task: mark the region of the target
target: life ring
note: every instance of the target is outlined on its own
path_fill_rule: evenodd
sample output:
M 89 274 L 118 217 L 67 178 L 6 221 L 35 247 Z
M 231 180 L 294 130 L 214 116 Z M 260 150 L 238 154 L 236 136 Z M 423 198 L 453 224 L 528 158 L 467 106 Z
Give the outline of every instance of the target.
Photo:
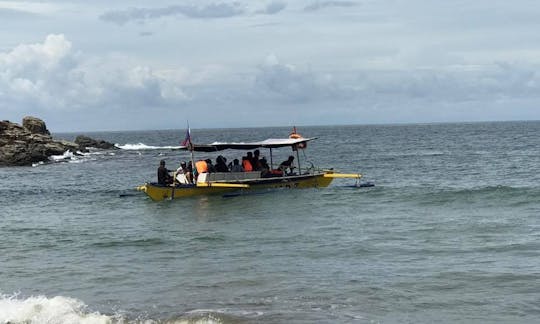
M 303 138 L 301 134 L 296 133 L 296 129 L 294 129 L 293 132 L 290 133 L 289 138 L 292 139 L 299 139 Z M 301 149 L 305 149 L 307 146 L 307 142 L 302 142 L 297 144 L 296 143 L 296 147 Z

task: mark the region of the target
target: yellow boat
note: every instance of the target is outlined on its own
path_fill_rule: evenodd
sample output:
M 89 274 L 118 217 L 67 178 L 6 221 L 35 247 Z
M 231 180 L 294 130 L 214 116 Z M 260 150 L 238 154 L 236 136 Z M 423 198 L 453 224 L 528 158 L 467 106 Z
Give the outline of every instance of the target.
M 259 142 L 237 143 L 225 143 L 217 142 L 202 145 L 189 143 L 179 149 L 191 151 L 193 161 L 193 152 L 215 152 L 229 149 L 236 150 L 250 150 L 265 148 L 270 150 L 270 169 L 273 169 L 272 152 L 273 148 L 290 147 L 296 152 L 298 164 L 297 172 L 276 176 L 263 176 L 260 171 L 240 172 L 206 172 L 198 174 L 195 184 L 187 183 L 184 179 L 178 182 L 175 178 L 174 184 L 162 185 L 155 183 L 146 183 L 136 189 L 145 192 L 152 200 L 157 201 L 202 195 L 225 194 L 242 194 L 254 192 L 254 190 L 267 189 L 288 188 L 292 189 L 328 187 L 334 178 L 349 178 L 360 179 L 362 174 L 347 174 L 337 173 L 332 170 L 322 170 L 311 166 L 302 170 L 298 153 L 300 149 L 305 149 L 308 142 L 316 138 L 304 138 L 294 133 L 290 138 L 280 139 L 269 139 Z

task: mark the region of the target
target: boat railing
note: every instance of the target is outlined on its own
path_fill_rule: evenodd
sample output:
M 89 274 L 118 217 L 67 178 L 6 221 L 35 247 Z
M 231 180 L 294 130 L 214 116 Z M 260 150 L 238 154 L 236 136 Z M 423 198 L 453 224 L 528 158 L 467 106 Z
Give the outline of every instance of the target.
M 253 180 L 261 178 L 261 172 L 257 171 L 253 171 L 249 172 L 225 172 L 205 173 L 200 173 L 196 181 L 200 183 L 217 182 L 219 181 L 224 182 L 238 181 L 247 180 Z

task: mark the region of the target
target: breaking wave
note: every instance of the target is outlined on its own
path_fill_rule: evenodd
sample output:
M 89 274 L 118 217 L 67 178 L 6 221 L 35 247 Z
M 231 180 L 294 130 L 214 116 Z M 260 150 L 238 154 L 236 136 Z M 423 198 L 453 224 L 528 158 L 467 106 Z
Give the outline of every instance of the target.
M 77 151 L 74 153 L 67 149 L 63 154 L 59 155 L 55 155 L 49 156 L 48 161 L 42 161 L 32 164 L 32 167 L 35 167 L 47 164 L 56 163 L 81 163 L 90 160 L 94 160 L 96 156 L 102 155 L 113 156 L 116 154 L 113 152 L 98 151 L 84 152 Z
M 175 149 L 179 149 L 182 147 L 180 146 L 153 146 L 147 145 L 143 143 L 133 144 L 128 144 L 130 143 L 122 145 L 118 144 L 115 144 L 115 146 L 121 149 L 126 150 L 150 150 L 169 149 L 173 150 Z
M 111 315 L 104 315 L 99 312 L 90 310 L 88 306 L 83 302 L 77 299 L 68 297 L 60 296 L 49 298 L 45 296 L 33 296 L 25 299 L 15 295 L 9 296 L 0 294 L 0 323 L 23 323 L 27 324 L 42 323 L 61 324 L 65 323 L 74 324 L 125 324 L 132 323 L 159 324 L 163 323 L 168 324 L 203 324 L 226 323 L 243 323 L 248 319 L 255 319 L 263 315 L 263 312 L 235 311 L 203 309 L 192 310 L 179 315 L 162 319 L 156 318 L 152 319 L 145 315 L 138 315 L 131 317 L 121 313 L 121 311 Z
M 15 296 L 8 296 L 0 295 L 0 323 L 76 323 L 93 324 L 118 322 L 116 318 L 89 311 L 84 303 L 76 299 L 59 296 L 48 298 L 43 296 L 31 297 L 24 299 L 20 299 Z

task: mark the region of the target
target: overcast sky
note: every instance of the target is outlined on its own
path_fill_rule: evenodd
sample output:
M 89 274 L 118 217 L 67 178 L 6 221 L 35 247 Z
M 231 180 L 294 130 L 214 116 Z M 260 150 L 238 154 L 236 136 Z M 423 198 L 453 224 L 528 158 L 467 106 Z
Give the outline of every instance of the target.
M 410 123 L 497 120 L 540 120 L 540 2 L 535 0 L 386 0 L 342 1 L 338 0 L 252 1 L 199 0 L 195 1 L 133 0 L 78 0 L 0 1 L 0 119 L 20 122 L 23 116 L 32 115 L 43 118 L 52 132 L 72 131 L 160 129 L 184 129 L 188 119 L 193 128 L 388 123 Z

